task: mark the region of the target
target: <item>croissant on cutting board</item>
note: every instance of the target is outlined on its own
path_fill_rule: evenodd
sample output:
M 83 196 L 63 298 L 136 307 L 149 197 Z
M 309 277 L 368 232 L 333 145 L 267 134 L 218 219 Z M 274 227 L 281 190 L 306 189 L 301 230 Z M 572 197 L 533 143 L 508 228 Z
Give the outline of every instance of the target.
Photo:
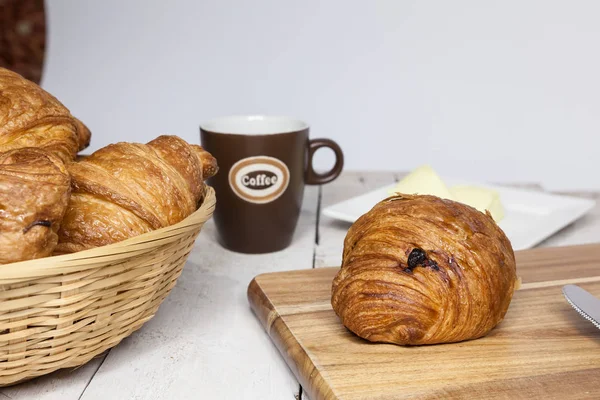
M 80 121 L 71 115 L 68 109 L 53 96 L 34 83 L 7 69 L 0 68 L 0 151 L 6 151 L 26 147 L 33 147 L 42 148 L 53 153 L 66 162 L 74 159 L 78 151 L 82 150 L 89 145 L 91 135 L 89 129 Z
M 57 244 L 58 239 L 57 232 L 67 207 L 70 193 L 70 177 L 64 164 L 58 157 L 43 149 L 31 148 L 23 148 L 0 153 L 0 264 L 4 264 L 43 257 L 51 255 Z
M 218 168 L 215 159 L 198 145 L 191 145 L 176 136 L 161 136 L 147 144 L 125 143 L 113 144 L 99 150 L 80 161 L 69 164 L 68 169 L 72 179 L 72 195 L 59 232 L 59 243 L 56 249 L 56 254 L 71 253 L 113 243 L 179 222 L 194 212 L 203 200 L 205 193 L 204 180 L 215 174 Z
M 508 239 L 489 214 L 482 213 L 464 204 L 427 195 L 397 195 L 381 202 L 355 222 L 349 230 L 344 242 L 342 267 L 334 279 L 332 287 L 332 306 L 344 325 L 351 331 L 368 341 L 413 345 L 455 342 L 482 337 L 492 330 L 503 318 L 509 306 L 516 285 L 516 268 L 513 250 Z

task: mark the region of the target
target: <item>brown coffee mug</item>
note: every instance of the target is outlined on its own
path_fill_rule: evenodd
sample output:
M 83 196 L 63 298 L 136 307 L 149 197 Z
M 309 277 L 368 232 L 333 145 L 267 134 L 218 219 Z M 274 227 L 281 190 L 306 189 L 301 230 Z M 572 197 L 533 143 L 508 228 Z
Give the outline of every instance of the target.
M 286 117 L 264 116 L 230 116 L 204 123 L 200 127 L 202 146 L 216 158 L 220 169 L 217 175 L 207 182 L 216 190 L 217 202 L 214 218 L 222 245 L 231 250 L 244 253 L 266 253 L 284 249 L 291 243 L 301 209 L 305 184 L 315 185 L 330 182 L 341 173 L 343 166 L 343 152 L 334 141 L 327 139 L 309 139 L 309 126 L 304 122 Z M 332 169 L 325 173 L 317 173 L 313 167 L 313 157 L 316 151 L 323 147 L 330 148 L 335 154 L 336 160 Z

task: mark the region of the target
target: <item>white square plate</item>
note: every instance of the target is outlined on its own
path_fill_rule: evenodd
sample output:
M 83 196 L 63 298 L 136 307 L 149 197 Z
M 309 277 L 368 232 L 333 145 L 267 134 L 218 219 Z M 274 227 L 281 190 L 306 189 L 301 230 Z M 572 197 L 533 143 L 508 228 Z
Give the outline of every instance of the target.
M 595 201 L 587 199 L 565 196 L 485 184 L 473 184 L 494 189 L 500 194 L 500 198 L 505 210 L 505 217 L 499 224 L 511 242 L 514 250 L 520 250 L 532 247 L 582 216 L 595 206 Z M 328 207 L 323 210 L 324 215 L 351 223 L 370 210 L 375 204 L 389 196 L 389 191 L 393 189 L 396 185 L 390 185 L 344 201 Z M 460 184 L 470 184 L 459 180 L 443 179 L 448 186 Z

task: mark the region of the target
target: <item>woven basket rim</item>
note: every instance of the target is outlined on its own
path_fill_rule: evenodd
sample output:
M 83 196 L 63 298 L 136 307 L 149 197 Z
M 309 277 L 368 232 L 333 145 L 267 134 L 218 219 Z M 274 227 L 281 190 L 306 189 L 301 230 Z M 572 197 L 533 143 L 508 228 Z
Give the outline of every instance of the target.
M 207 186 L 206 195 L 201 206 L 192 214 L 180 222 L 170 226 L 162 228 L 119 242 L 104 246 L 69 254 L 48 257 L 0 265 L 0 284 L 29 277 L 39 277 L 43 275 L 52 275 L 94 268 L 101 264 L 116 262 L 151 251 L 158 246 L 168 243 L 203 224 L 212 217 L 216 204 L 216 197 L 213 187 Z

